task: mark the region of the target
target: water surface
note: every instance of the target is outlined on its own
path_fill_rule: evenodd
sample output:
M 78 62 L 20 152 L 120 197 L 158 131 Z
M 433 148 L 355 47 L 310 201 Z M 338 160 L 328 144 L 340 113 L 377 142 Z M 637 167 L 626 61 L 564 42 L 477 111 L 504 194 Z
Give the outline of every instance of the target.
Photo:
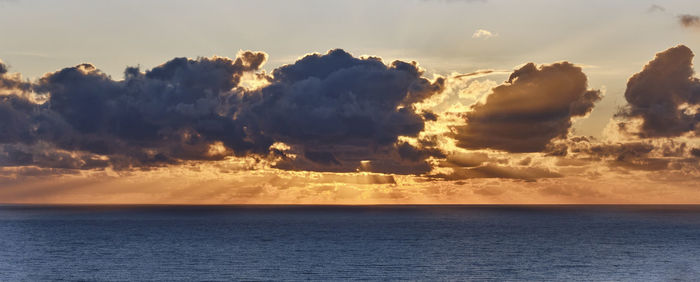
M 696 280 L 700 275 L 700 206 L 10 206 L 0 206 L 0 281 L 32 280 L 344 280 L 351 279 L 374 280 Z

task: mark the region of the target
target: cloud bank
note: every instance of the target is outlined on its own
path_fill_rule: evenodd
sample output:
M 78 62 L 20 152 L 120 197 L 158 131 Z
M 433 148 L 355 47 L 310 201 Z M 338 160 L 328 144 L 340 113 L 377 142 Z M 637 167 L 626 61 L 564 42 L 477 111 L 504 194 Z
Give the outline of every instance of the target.
M 90 64 L 83 64 L 47 74 L 35 83 L 22 82 L 18 75 L 8 74 L 6 66 L 0 64 L 0 85 L 3 94 L 0 101 L 2 160 L 2 165 L 30 165 L 87 169 L 98 167 L 130 168 L 177 163 L 184 160 L 215 160 L 230 155 L 280 159 L 278 166 L 283 168 L 340 171 L 356 171 L 364 160 L 378 161 L 375 170 L 393 170 L 389 167 L 405 167 L 404 158 L 425 170 L 424 155 L 397 143 L 399 136 L 416 136 L 424 129 L 424 120 L 431 117 L 430 112 L 418 112 L 413 105 L 441 91 L 445 79 L 427 80 L 416 63 L 397 61 L 387 65 L 378 58 L 356 58 L 339 48 L 324 54 L 309 55 L 292 64 L 278 68 L 269 76 L 259 71 L 267 56 L 260 52 L 243 52 L 235 59 L 219 57 L 191 59 L 176 58 L 145 72 L 133 67 L 125 69 L 125 80 L 115 81 Z M 251 91 L 240 87 L 241 77 L 250 72 L 259 79 L 267 81 L 266 86 Z M 42 103 L 31 100 L 32 96 L 49 97 Z M 274 143 L 284 144 L 286 151 L 271 147 Z
M 175 58 L 151 69 L 125 68 L 123 80 L 115 80 L 88 63 L 48 73 L 36 81 L 27 81 L 0 62 L 0 185 L 25 185 L 29 179 L 45 181 L 58 177 L 85 178 L 139 175 L 152 171 L 167 175 L 166 169 L 194 171 L 203 166 L 227 175 L 265 174 L 265 186 L 248 187 L 250 191 L 283 193 L 291 183 L 285 177 L 300 179 L 310 173 L 323 180 L 305 182 L 317 193 L 351 191 L 338 185 L 379 185 L 390 190 L 397 184 L 420 188 L 425 198 L 437 193 L 443 201 L 460 185 L 485 181 L 564 183 L 571 177 L 611 181 L 637 176 L 656 183 L 660 181 L 692 181 L 700 176 L 700 145 L 697 138 L 700 102 L 700 83 L 692 68 L 693 51 L 681 45 L 659 53 L 639 73 L 631 75 L 625 93 L 626 102 L 609 127 L 625 138 L 607 141 L 572 134 L 572 122 L 589 114 L 603 94 L 588 87 L 588 78 L 579 66 L 566 62 L 538 65 L 529 62 L 512 71 L 506 81 L 499 84 L 483 77 L 507 72 L 490 70 L 428 78 L 416 62 L 401 61 L 385 62 L 380 57 L 357 57 L 339 48 L 323 54 L 310 54 L 267 73 L 261 69 L 268 57 L 264 52 L 242 51 L 235 57 Z M 595 197 L 606 193 L 578 188 L 569 191 L 555 185 L 539 191 L 548 197 Z M 504 189 L 474 189 L 474 195 L 499 198 Z M 402 198 L 395 191 L 376 194 L 358 193 L 358 195 Z

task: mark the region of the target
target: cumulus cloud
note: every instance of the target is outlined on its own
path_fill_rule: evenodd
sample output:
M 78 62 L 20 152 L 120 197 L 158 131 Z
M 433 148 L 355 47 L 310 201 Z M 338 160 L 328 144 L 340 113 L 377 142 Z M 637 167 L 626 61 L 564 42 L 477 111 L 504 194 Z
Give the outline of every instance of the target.
M 643 67 L 642 71 L 632 76 L 628 81 L 625 95 L 628 105 L 618 113 L 618 116 L 626 118 L 641 118 L 643 122 L 637 134 L 642 137 L 673 137 L 697 130 L 697 126 L 700 119 L 700 115 L 696 110 L 700 103 L 700 80 L 694 77 L 694 71 L 692 66 L 693 52 L 686 46 L 680 45 L 656 54 L 655 58 Z
M 0 60 L 0 95 L 13 95 L 26 97 L 31 87 L 31 83 L 22 80 L 21 76 L 19 74 L 15 74 L 9 73 L 8 67 L 5 63 Z
M 529 181 L 566 177 L 571 172 L 600 173 L 591 169 L 593 165 L 604 165 L 611 170 L 652 172 L 669 171 L 691 175 L 699 174 L 697 143 L 652 140 L 601 143 L 590 138 L 569 136 L 573 118 L 586 116 L 601 97 L 600 91 L 588 89 L 587 77 L 578 66 L 565 62 L 539 66 L 530 63 L 512 72 L 506 82 L 499 85 L 493 81 L 466 81 L 482 76 L 504 73 L 497 70 L 485 70 L 428 79 L 417 63 L 403 61 L 385 62 L 376 57 L 356 57 L 338 48 L 323 54 L 311 54 L 266 73 L 260 69 L 268 57 L 262 52 L 240 52 L 236 58 L 175 58 L 149 70 L 127 67 L 123 80 L 115 80 L 90 64 L 83 64 L 49 73 L 34 81 L 27 81 L 0 62 L 0 168 L 0 176 L 16 182 L 19 177 L 2 176 L 3 172 L 14 174 L 66 174 L 89 170 L 128 172 L 139 170 L 157 170 L 160 165 L 227 162 L 234 157 L 252 162 L 243 169 L 269 169 L 294 174 L 303 171 L 332 172 L 376 175 L 378 183 L 391 184 L 395 180 L 385 174 L 421 175 L 423 181 L 470 181 L 477 178 L 504 178 Z M 692 51 L 677 47 L 660 54 L 639 73 L 630 78 L 626 95 L 630 105 L 618 115 L 648 123 L 637 137 L 675 137 L 697 130 L 698 82 L 692 72 Z M 659 117 L 676 117 L 658 121 Z
M 444 79 L 427 80 L 415 62 L 395 61 L 388 65 L 375 57 L 359 59 L 340 49 L 323 54 L 309 55 L 292 64 L 279 67 L 268 76 L 259 71 L 267 56 L 260 52 L 242 52 L 234 59 L 219 57 L 190 59 L 176 58 L 145 72 L 133 67 L 125 69 L 125 80 L 114 80 L 91 64 L 83 64 L 47 74 L 35 83 L 24 82 L 9 74 L 5 65 L 0 63 L 0 93 L 10 93 L 0 96 L 1 159 L 4 165 L 31 164 L 41 166 L 83 168 L 94 163 L 82 158 L 105 157 L 114 168 L 142 167 L 175 163 L 185 160 L 216 160 L 231 155 L 279 158 L 279 167 L 331 171 L 355 171 L 361 168 L 363 160 L 373 162 L 372 170 L 414 173 L 405 167 L 416 166 L 421 173 L 429 169 L 424 159 L 437 153 L 430 149 L 408 147 L 397 142 L 399 136 L 416 137 L 424 129 L 424 120 L 437 118 L 433 113 L 416 110 L 414 105 L 444 89 Z M 70 165 L 58 164 L 41 157 L 50 151 L 72 152 Z M 249 73 L 268 82 L 258 90 L 239 87 L 242 78 Z M 29 94 L 49 97 L 45 103 L 34 102 Z M 275 142 L 290 146 L 288 151 L 271 148 Z
M 434 81 L 427 80 L 415 62 L 395 61 L 388 65 L 375 57 L 357 58 L 342 50 L 336 49 L 324 54 L 307 55 L 293 64 L 283 66 L 273 71 L 270 85 L 247 95 L 249 104 L 238 117 L 276 141 L 291 146 L 292 151 L 297 150 L 296 159 L 286 159 L 280 166 L 303 167 L 334 171 L 355 171 L 360 168 L 363 160 L 374 162 L 373 170 L 379 170 L 379 163 L 409 160 L 423 165 L 424 154 L 409 154 L 405 148 L 397 144 L 399 136 L 416 137 L 424 128 L 424 121 L 432 116 L 417 111 L 414 105 L 444 90 L 444 79 L 439 78 Z M 395 158 L 396 155 L 404 156 L 408 154 L 410 158 Z
M 35 123 L 33 119 L 37 116 L 38 106 L 31 98 L 30 94 L 31 88 L 31 84 L 22 80 L 18 74 L 10 74 L 6 65 L 0 60 L 0 146 L 5 143 L 24 142 L 33 142 L 34 128 Z
M 511 74 L 507 82 L 494 88 L 484 103 L 476 103 L 466 115 L 466 125 L 453 127 L 453 136 L 457 141 L 457 146 L 469 149 L 482 149 L 487 148 L 512 152 L 542 152 L 552 139 L 565 137 L 569 131 L 573 117 L 584 116 L 592 110 L 594 103 L 602 98 L 600 91 L 587 89 L 587 78 L 581 68 L 566 62 L 538 67 L 531 63 L 525 65 Z
M 32 163 L 41 166 L 53 166 L 36 157 L 47 152 L 31 150 L 64 150 L 86 155 L 96 154 L 107 157 L 115 167 L 147 166 L 190 159 L 211 159 L 222 158 L 211 149 L 219 145 L 238 154 L 266 151 L 265 141 L 258 141 L 258 135 L 247 133 L 242 125 L 234 119 L 232 110 L 241 100 L 235 89 L 243 73 L 258 70 L 267 57 L 264 53 L 242 52 L 236 60 L 220 57 L 195 59 L 177 58 L 144 73 L 137 68 L 126 68 L 124 81 L 116 81 L 89 64 L 83 64 L 47 74 L 31 86 L 33 92 L 50 98 L 44 103 L 38 103 L 17 94 L 7 95 L 0 100 L 0 115 L 4 116 L 2 140 L 5 153 L 21 151 L 32 156 Z M 17 85 L 5 82 L 7 74 L 4 70 L 2 84 L 3 89 L 23 88 Z M 49 145 L 36 146 L 38 141 Z
M 274 71 L 271 85 L 260 90 L 252 99 L 256 99 L 246 113 L 247 117 L 260 122 L 261 129 L 281 142 L 295 144 L 299 143 L 348 144 L 359 142 L 363 145 L 375 144 L 382 145 L 395 143 L 398 136 L 416 136 L 423 128 L 423 118 L 411 106 L 440 91 L 443 87 L 444 81 L 440 79 L 433 83 L 423 77 L 416 64 L 397 61 L 387 66 L 377 58 L 358 59 L 338 48 L 324 55 L 317 54 L 306 56 L 293 64 L 280 67 Z

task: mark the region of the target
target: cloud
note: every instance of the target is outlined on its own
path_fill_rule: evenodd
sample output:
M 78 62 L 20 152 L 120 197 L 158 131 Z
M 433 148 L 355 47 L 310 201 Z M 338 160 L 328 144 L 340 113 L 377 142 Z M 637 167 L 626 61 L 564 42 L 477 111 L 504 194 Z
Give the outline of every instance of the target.
M 592 146 L 587 153 L 593 156 L 604 158 L 608 162 L 608 166 L 615 168 L 622 168 L 636 170 L 648 170 L 650 171 L 663 170 L 667 168 L 671 160 L 666 158 L 660 158 L 652 156 L 652 153 L 655 148 L 652 144 L 640 142 L 632 142 L 628 143 L 606 144 L 597 144 Z
M 553 172 L 547 169 L 534 167 L 512 167 L 492 165 L 486 165 L 470 168 L 454 168 L 452 173 L 443 173 L 435 175 L 432 177 L 448 180 L 460 180 L 478 178 L 501 178 L 516 179 L 528 181 L 534 181 L 540 178 L 558 178 L 563 176 L 559 173 Z
M 311 54 L 267 73 L 261 69 L 268 56 L 262 52 L 242 51 L 235 57 L 174 58 L 152 69 L 126 68 L 123 80 L 114 80 L 91 64 L 82 64 L 49 73 L 34 81 L 24 80 L 0 62 L 0 167 L 34 167 L 46 172 L 115 171 L 120 174 L 136 171 L 244 159 L 252 162 L 237 169 L 250 170 L 264 169 L 299 173 L 307 171 L 367 174 L 421 175 L 427 181 L 484 178 L 505 178 L 529 181 L 561 177 L 570 173 L 601 173 L 590 168 L 597 164 L 611 170 L 656 172 L 665 170 L 694 175 L 699 167 L 693 154 L 696 143 L 654 140 L 614 143 L 602 143 L 589 138 L 569 136 L 573 118 L 586 116 L 601 97 L 600 91 L 588 89 L 586 76 L 579 67 L 567 62 L 539 66 L 529 63 L 512 72 L 508 80 L 500 85 L 492 81 L 466 81 L 472 78 L 503 71 L 485 70 L 428 79 L 416 62 L 397 61 L 386 63 L 377 57 L 356 57 L 339 48 L 323 54 Z M 649 104 L 664 104 L 669 99 L 681 114 L 691 116 L 696 112 L 698 80 L 693 78 L 689 50 L 686 54 L 660 55 L 662 63 L 653 61 L 631 79 L 628 91 L 630 104 L 622 116 L 632 119 L 645 119 L 644 97 L 661 97 Z M 679 133 L 690 133 L 694 127 L 686 125 Z M 657 91 L 671 91 L 673 97 L 658 95 Z
M 472 38 L 481 39 L 487 39 L 498 36 L 498 34 L 496 34 L 490 31 L 482 29 L 478 29 L 473 33 Z
M 695 148 L 691 149 L 691 155 L 697 158 L 700 158 L 700 148 Z
M 87 158 L 105 157 L 114 168 L 145 167 L 172 164 L 189 160 L 217 160 L 231 155 L 278 159 L 280 167 L 293 170 L 358 171 L 364 161 L 372 162 L 372 170 L 408 173 L 421 173 L 430 169 L 424 159 L 437 152 L 428 148 L 415 148 L 397 143 L 399 136 L 417 137 L 424 127 L 424 120 L 433 120 L 437 117 L 429 112 L 416 110 L 414 105 L 444 89 L 444 79 L 427 80 L 415 62 L 395 61 L 388 65 L 375 57 L 357 58 L 337 48 L 326 53 L 309 55 L 292 64 L 275 69 L 269 76 L 259 71 L 268 56 L 261 52 L 242 52 L 234 59 L 219 57 L 190 59 L 176 58 L 145 72 L 133 67 L 125 69 L 125 80 L 114 80 L 89 63 L 46 74 L 34 84 L 22 82 L 17 76 L 9 74 L 5 65 L 0 63 L 0 90 L 0 116 L 4 121 L 0 126 L 4 133 L 0 137 L 3 165 L 30 164 L 39 166 L 83 168 L 92 164 Z M 58 151 L 72 152 L 70 165 L 57 163 L 41 156 Z M 254 89 L 240 87 L 242 78 L 251 75 L 267 82 Z M 290 150 L 270 149 L 274 143 L 286 144 Z M 47 97 L 46 103 L 33 102 L 31 95 Z
M 232 110 L 241 102 L 234 88 L 238 85 L 241 75 L 245 72 L 258 70 L 266 56 L 261 53 L 244 52 L 234 60 L 221 57 L 192 59 L 177 58 L 144 73 L 135 68 L 127 68 L 124 81 L 114 81 L 91 65 L 85 64 L 46 75 L 36 85 L 37 92 L 45 92 L 51 95 L 45 106 L 58 115 L 70 127 L 52 140 L 60 147 L 72 150 L 82 150 L 105 155 L 124 154 L 142 163 L 165 161 L 171 159 L 208 159 L 217 157 L 209 154 L 211 147 L 218 141 L 238 155 L 251 151 L 262 151 L 267 148 L 252 135 L 244 131 L 243 126 L 232 118 Z M 67 136 L 66 131 L 73 131 Z
M 655 58 L 643 67 L 642 71 L 632 76 L 628 81 L 625 95 L 628 105 L 619 112 L 618 116 L 626 118 L 641 118 L 643 122 L 637 134 L 642 137 L 674 137 L 697 130 L 697 126 L 700 119 L 700 114 L 694 112 L 700 104 L 700 80 L 694 77 L 694 71 L 692 67 L 693 52 L 687 47 L 680 45 L 656 54 Z
M 280 142 L 295 144 L 299 143 L 348 144 L 359 142 L 365 145 L 372 143 L 380 145 L 393 144 L 399 136 L 415 136 L 423 129 L 423 120 L 419 113 L 415 112 L 411 106 L 442 90 L 444 82 L 441 78 L 433 83 L 422 77 L 422 73 L 414 63 L 396 61 L 387 66 L 377 58 L 359 59 L 337 48 L 324 55 L 309 55 L 292 64 L 281 67 L 274 71 L 271 85 L 260 90 L 252 99 L 256 99 L 246 113 L 250 118 L 260 122 L 260 128 Z
M 586 76 L 579 67 L 567 62 L 538 66 L 530 63 L 512 72 L 505 83 L 474 78 L 505 73 L 489 69 L 428 79 L 416 62 L 385 62 L 376 57 L 356 57 L 338 48 L 323 54 L 311 54 L 267 73 L 261 69 L 268 56 L 261 52 L 240 52 L 236 58 L 175 58 L 149 70 L 126 68 L 124 79 L 116 81 L 89 63 L 54 71 L 35 81 L 27 81 L 0 62 L 0 182 L 2 198 L 9 202 L 202 203 L 496 203 L 624 202 L 653 201 L 665 194 L 664 201 L 693 201 L 682 193 L 698 193 L 700 146 L 697 142 L 698 80 L 693 75 L 690 50 L 676 47 L 662 53 L 629 80 L 627 94 L 629 104 L 618 116 L 624 126 L 640 125 L 637 135 L 606 142 L 570 134 L 573 119 L 589 114 L 602 93 L 588 89 Z
M 33 118 L 38 110 L 38 106 L 30 97 L 31 84 L 22 80 L 19 75 L 9 73 L 6 65 L 0 60 L 0 147 L 2 143 L 23 142 L 29 142 L 33 141 L 34 125 Z
M 89 64 L 83 64 L 47 74 L 31 86 L 33 92 L 48 97 L 46 103 L 39 103 L 19 94 L 4 96 L 0 101 L 0 114 L 13 121 L 1 124 L 7 129 L 0 139 L 7 150 L 11 144 L 20 144 L 23 152 L 32 156 L 33 164 L 40 166 L 54 166 L 36 157 L 54 150 L 66 150 L 81 155 L 95 154 L 107 157 L 113 166 L 124 168 L 172 163 L 182 160 L 196 160 L 219 159 L 224 155 L 216 153 L 215 147 L 222 146 L 236 154 L 266 151 L 268 142 L 258 140 L 258 135 L 247 133 L 242 125 L 233 118 L 236 106 L 242 103 L 236 88 L 243 73 L 257 71 L 266 59 L 265 53 L 243 52 L 235 59 L 219 57 L 194 59 L 176 58 L 147 72 L 142 72 L 137 68 L 126 68 L 124 81 L 116 81 Z M 19 83 L 6 83 L 8 74 L 4 73 L 0 79 L 3 89 L 24 89 Z M 44 146 L 34 146 L 38 142 L 48 143 Z M 30 152 L 29 149 L 46 150 Z
M 449 154 L 440 166 L 447 167 L 475 167 L 480 165 L 489 160 L 488 154 L 482 152 L 470 153 L 454 152 Z
M 15 95 L 19 96 L 26 97 L 28 93 L 31 89 L 31 83 L 22 80 L 21 76 L 19 74 L 15 74 L 9 73 L 8 66 L 0 60 L 0 95 Z
M 686 14 L 682 14 L 678 16 L 679 23 L 683 26 L 689 28 L 693 27 L 698 28 L 700 28 L 700 17 L 693 15 Z
M 339 48 L 324 54 L 307 55 L 293 64 L 283 66 L 273 71 L 269 86 L 248 94 L 248 104 L 238 116 L 250 127 L 255 127 L 267 137 L 290 146 L 298 158 L 285 160 L 280 166 L 333 171 L 356 171 L 364 160 L 375 162 L 374 171 L 379 169 L 376 165 L 381 162 L 397 162 L 405 160 L 422 163 L 424 155 L 410 154 L 411 158 L 396 158 L 398 153 L 407 154 L 405 147 L 397 146 L 399 136 L 416 137 L 424 128 L 424 123 L 430 116 L 417 111 L 414 105 L 444 90 L 444 79 L 439 78 L 432 82 L 425 78 L 415 62 L 394 61 L 387 66 L 377 57 L 357 58 Z
M 693 158 L 693 149 L 689 145 L 696 141 L 692 139 L 676 140 L 670 138 L 636 139 L 618 142 L 604 142 L 591 138 L 572 137 L 566 140 L 559 141 L 556 145 L 562 145 L 567 151 L 566 158 L 558 158 L 556 166 L 588 166 L 592 168 L 606 168 L 616 172 L 629 174 L 635 171 L 642 171 L 660 173 L 679 173 L 686 174 L 686 177 L 695 177 L 700 176 L 700 162 Z
M 592 110 L 594 103 L 602 98 L 600 91 L 587 89 L 587 78 L 580 68 L 567 62 L 537 67 L 532 63 L 527 64 L 512 73 L 507 82 L 494 88 L 484 103 L 475 104 L 470 112 L 465 113 L 466 125 L 453 127 L 452 135 L 457 141 L 457 146 L 469 149 L 483 149 L 487 148 L 512 152 L 542 152 L 552 139 L 565 137 L 569 131 L 573 117 L 584 116 Z
M 453 78 L 476 78 L 485 76 L 493 74 L 505 74 L 510 73 L 510 71 L 500 70 L 493 70 L 490 69 L 486 70 L 480 70 L 464 74 L 461 74 L 453 76 Z

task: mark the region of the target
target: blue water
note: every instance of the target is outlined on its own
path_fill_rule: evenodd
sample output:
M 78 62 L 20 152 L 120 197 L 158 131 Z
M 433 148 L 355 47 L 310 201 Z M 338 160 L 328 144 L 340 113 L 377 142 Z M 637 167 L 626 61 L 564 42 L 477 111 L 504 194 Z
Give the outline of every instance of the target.
M 635 280 L 700 280 L 700 206 L 379 206 L 357 207 L 287 206 L 0 206 L 0 281 L 30 280 L 310 280 Z

